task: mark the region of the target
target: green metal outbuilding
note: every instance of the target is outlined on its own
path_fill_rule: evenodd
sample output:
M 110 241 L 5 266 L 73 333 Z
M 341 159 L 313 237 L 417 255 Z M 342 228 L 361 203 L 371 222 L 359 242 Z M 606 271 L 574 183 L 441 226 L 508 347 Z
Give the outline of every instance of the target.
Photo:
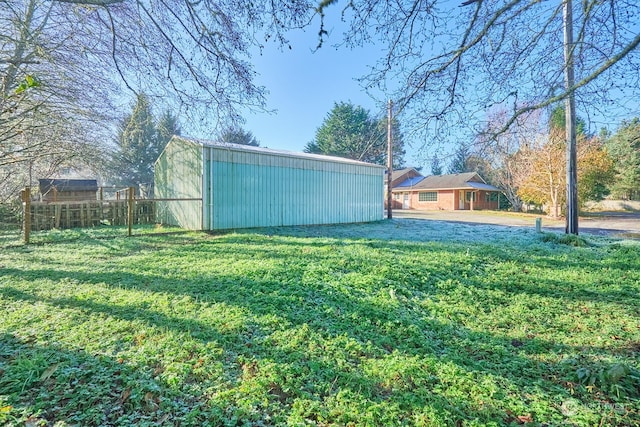
M 158 219 L 164 223 L 196 230 L 210 230 L 278 226 L 369 222 L 383 219 L 383 193 L 384 167 L 354 160 L 306 153 L 298 153 L 251 146 L 213 142 L 174 136 L 155 163 L 155 198 L 166 200 L 158 203 Z

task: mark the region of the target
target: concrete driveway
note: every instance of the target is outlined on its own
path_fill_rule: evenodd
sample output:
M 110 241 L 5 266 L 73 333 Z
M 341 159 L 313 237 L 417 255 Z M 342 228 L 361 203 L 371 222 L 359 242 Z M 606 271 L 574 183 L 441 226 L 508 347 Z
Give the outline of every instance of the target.
M 535 228 L 536 218 L 541 218 L 543 230 L 560 232 L 565 230 L 565 220 L 555 220 L 542 215 L 509 212 L 503 211 L 427 211 L 405 210 L 393 210 L 393 218 L 408 218 L 440 221 L 459 222 L 470 224 L 489 224 L 507 226 L 530 227 Z M 640 238 L 640 212 L 601 212 L 579 217 L 579 232 L 584 234 L 603 235 L 630 238 Z

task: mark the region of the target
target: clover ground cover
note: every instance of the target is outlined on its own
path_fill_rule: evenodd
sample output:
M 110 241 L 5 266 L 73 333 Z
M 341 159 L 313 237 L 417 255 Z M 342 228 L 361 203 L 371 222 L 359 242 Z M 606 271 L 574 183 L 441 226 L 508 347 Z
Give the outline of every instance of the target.
M 226 425 L 640 425 L 640 246 L 630 241 L 587 238 L 583 247 L 560 244 L 560 239 L 523 230 L 394 219 L 373 224 L 272 229 L 222 234 L 184 233 L 122 237 L 122 233 L 103 229 L 36 234 L 34 245 L 25 246 L 5 238 L 0 249 L 0 423 L 11 425 Z

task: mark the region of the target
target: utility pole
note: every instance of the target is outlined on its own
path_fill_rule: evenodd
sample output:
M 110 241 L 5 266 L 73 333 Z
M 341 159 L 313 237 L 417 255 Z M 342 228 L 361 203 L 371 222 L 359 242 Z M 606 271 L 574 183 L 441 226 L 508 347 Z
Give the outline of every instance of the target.
M 392 220 L 392 187 L 391 189 L 392 181 L 393 162 L 392 153 L 392 102 L 390 99 L 388 102 L 388 112 L 387 135 L 387 140 L 388 144 L 387 151 L 387 196 L 387 218 Z
M 578 206 L 577 183 L 577 157 L 575 97 L 572 89 L 575 83 L 574 72 L 574 49 L 572 19 L 572 0 L 565 0 L 563 8 L 564 34 L 565 85 L 566 91 L 571 91 L 565 101 L 566 141 L 566 166 L 567 198 L 566 221 L 566 233 L 578 235 Z

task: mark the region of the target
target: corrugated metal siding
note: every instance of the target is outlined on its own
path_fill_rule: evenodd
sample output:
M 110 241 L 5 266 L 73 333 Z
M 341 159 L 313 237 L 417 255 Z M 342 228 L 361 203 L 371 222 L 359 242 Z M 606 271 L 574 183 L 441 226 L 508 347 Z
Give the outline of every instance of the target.
M 204 145 L 205 170 L 204 175 L 205 188 L 203 225 L 205 229 L 219 229 L 315 224 L 363 222 L 381 220 L 383 216 L 383 181 L 384 169 L 376 166 L 361 165 L 232 150 Z
M 169 143 L 154 165 L 154 178 L 155 198 L 202 198 L 202 147 L 197 144 L 174 138 Z M 158 220 L 164 224 L 177 225 L 184 228 L 197 230 L 202 229 L 202 201 L 168 201 L 157 203 Z

